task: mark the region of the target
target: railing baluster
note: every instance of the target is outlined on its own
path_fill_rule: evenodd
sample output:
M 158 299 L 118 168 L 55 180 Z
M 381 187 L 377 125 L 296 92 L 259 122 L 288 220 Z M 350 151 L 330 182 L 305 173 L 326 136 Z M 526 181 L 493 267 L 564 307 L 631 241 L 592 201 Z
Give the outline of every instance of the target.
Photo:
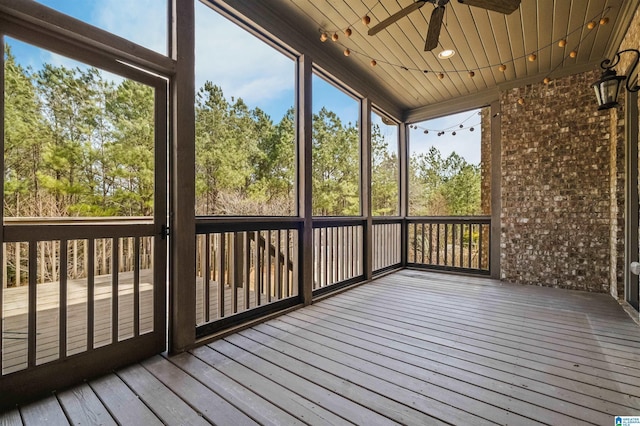
M 67 353 L 67 302 L 68 298 L 67 273 L 68 243 L 66 239 L 60 240 L 60 254 L 59 258 L 60 262 L 60 276 L 59 283 L 60 287 L 59 300 L 59 358 L 65 358 Z
M 254 235 L 255 237 L 254 269 L 254 286 L 255 306 L 260 306 L 260 290 L 262 281 L 262 277 L 261 246 L 261 235 L 260 231 L 255 231 Z
M 231 293 L 230 302 L 230 312 L 235 314 L 237 311 L 237 290 L 242 282 L 242 265 L 241 261 L 242 257 L 242 248 L 241 246 L 242 240 L 239 232 L 234 232 L 229 239 L 229 242 L 231 246 L 229 250 L 229 257 L 230 257 L 228 269 L 229 277 L 229 288 Z
M 117 255 L 119 246 L 119 238 L 112 238 L 112 248 L 111 246 L 112 260 L 111 272 L 112 278 L 112 337 L 111 344 L 119 341 L 119 296 L 118 281 L 119 259 Z
M 275 234 L 276 235 L 275 254 L 274 277 L 274 283 L 275 287 L 274 292 L 274 297 L 279 301 L 282 297 L 282 291 L 281 262 L 281 231 L 277 230 Z
M 266 267 L 267 265 L 266 293 L 266 302 L 269 303 L 272 301 L 271 289 L 272 279 L 272 270 L 271 249 L 272 245 L 271 242 L 272 236 L 270 230 L 267 230 L 267 233 L 265 245 L 267 257 L 267 262 Z
M 451 231 L 452 235 L 451 234 L 452 258 L 451 265 L 455 267 L 456 249 L 455 251 L 456 243 L 456 225 L 452 223 L 451 227 Z
M 321 228 L 321 234 L 323 237 L 323 260 L 322 264 L 323 284 L 322 286 L 324 287 L 330 284 L 328 276 L 328 262 L 329 264 L 328 255 L 328 228 Z
M 36 341 L 37 331 L 36 327 L 37 311 L 37 242 L 32 241 L 28 243 L 28 327 L 28 350 L 27 363 L 28 367 L 32 367 L 36 365 Z
M 217 234 L 218 240 L 218 244 L 216 262 L 218 274 L 217 286 L 218 300 L 218 318 L 223 318 L 225 315 L 225 294 L 224 290 L 225 280 L 225 232 L 221 232 Z
M 204 264 L 202 273 L 203 287 L 203 309 L 204 321 L 208 323 L 211 319 L 211 308 L 210 304 L 211 291 L 210 287 L 211 283 L 211 270 L 210 272 L 211 264 L 211 233 L 205 233 L 202 238 L 204 247 L 201 247 L 201 256 L 203 256 Z M 202 264 L 202 259 L 200 263 Z
M 468 224 L 468 236 L 469 234 L 468 241 L 468 267 L 472 269 L 472 257 L 473 237 L 473 224 L 469 223 L 471 224 Z
M 87 351 L 94 349 L 95 320 L 95 254 L 96 252 L 95 239 L 91 238 L 86 240 L 88 245 L 86 249 L 87 269 Z
M 140 237 L 135 237 L 133 240 L 133 289 L 133 293 L 134 307 L 133 305 L 134 336 L 136 337 L 140 335 L 140 271 L 141 267 L 140 256 L 141 249 Z
M 464 225 L 462 222 L 460 225 L 460 268 L 464 267 Z
M 243 284 L 244 294 L 244 305 L 243 303 L 244 310 L 248 310 L 250 307 L 250 281 L 251 255 L 250 232 L 248 231 L 243 233 L 244 241 L 244 250 L 243 254 L 244 266 L 244 270 L 243 274 L 244 278 Z
M 483 255 L 483 236 L 484 230 L 482 225 L 480 225 L 479 228 L 479 239 L 478 260 L 478 269 L 482 269 L 483 267 L 482 263 Z
M 283 270 L 285 279 L 284 280 L 284 297 L 291 297 L 290 284 L 289 264 L 290 262 L 290 230 L 285 230 L 285 235 L 284 256 L 285 254 L 284 261 L 284 266 Z

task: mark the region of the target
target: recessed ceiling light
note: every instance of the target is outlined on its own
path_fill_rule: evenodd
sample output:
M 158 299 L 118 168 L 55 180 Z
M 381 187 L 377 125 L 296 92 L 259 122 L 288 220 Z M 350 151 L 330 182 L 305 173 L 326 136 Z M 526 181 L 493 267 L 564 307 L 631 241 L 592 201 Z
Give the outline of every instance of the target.
M 451 49 L 446 49 L 437 54 L 440 59 L 448 59 L 455 55 L 455 51 Z

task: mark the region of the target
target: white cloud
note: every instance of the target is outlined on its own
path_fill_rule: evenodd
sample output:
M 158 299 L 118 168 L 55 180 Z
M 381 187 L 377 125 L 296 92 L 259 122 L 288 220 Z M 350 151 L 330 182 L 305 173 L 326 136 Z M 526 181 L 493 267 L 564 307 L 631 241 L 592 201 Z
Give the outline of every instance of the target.
M 163 54 L 167 53 L 168 28 L 167 21 L 167 0 L 102 0 L 96 3 L 91 15 L 94 25 L 148 48 Z
M 204 5 L 196 2 L 196 87 L 200 87 L 208 80 L 222 87 L 226 97 L 242 97 L 249 106 L 259 106 L 282 97 L 285 93 L 293 91 L 295 80 L 295 66 L 293 61 Z

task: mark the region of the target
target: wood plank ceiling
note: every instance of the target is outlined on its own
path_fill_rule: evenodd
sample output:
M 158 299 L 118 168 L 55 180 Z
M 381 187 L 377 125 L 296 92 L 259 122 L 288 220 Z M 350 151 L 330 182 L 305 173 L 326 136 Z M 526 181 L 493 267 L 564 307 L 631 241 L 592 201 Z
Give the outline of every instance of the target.
M 514 13 L 507 15 L 461 4 L 454 0 L 447 4 L 439 46 L 431 52 L 424 52 L 424 42 L 433 5 L 429 3 L 373 36 L 367 35 L 368 29 L 392 14 L 411 4 L 414 0 L 280 0 L 271 2 L 269 6 L 281 11 L 288 21 L 295 17 L 295 25 L 308 34 L 315 30 L 315 49 L 321 49 L 355 73 L 363 76 L 401 110 L 406 118 L 437 115 L 467 104 L 477 104 L 496 96 L 496 91 L 543 81 L 546 76 L 551 78 L 597 68 L 600 61 L 615 52 L 638 5 L 639 0 L 524 0 Z M 450 59 L 439 59 L 437 55 L 442 49 L 452 49 L 457 53 Z M 363 24 L 362 19 L 366 14 L 372 19 L 368 26 Z M 329 39 L 323 43 L 320 39 L 321 32 L 327 32 Z M 586 28 L 589 21 L 597 22 L 594 29 Z M 606 25 L 599 25 L 600 18 L 609 18 Z M 353 32 L 349 38 L 343 33 L 348 27 Z M 558 47 L 559 40 L 566 40 L 565 47 Z M 501 63 L 507 67 L 504 73 L 498 69 Z M 535 61 L 528 61 L 531 54 L 537 55 Z M 338 35 L 338 41 L 330 40 L 334 33 Z M 350 55 L 345 58 L 344 49 L 349 49 Z M 570 52 L 576 50 L 577 55 L 570 58 Z M 378 65 L 370 66 L 373 59 Z M 440 72 L 445 78 L 437 78 Z

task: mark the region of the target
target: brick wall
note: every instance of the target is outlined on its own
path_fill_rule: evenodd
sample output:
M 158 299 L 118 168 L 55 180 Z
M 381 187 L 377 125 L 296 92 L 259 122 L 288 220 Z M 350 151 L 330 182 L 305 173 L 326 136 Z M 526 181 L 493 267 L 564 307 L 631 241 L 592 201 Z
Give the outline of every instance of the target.
M 612 204 L 617 203 L 611 193 L 611 166 L 617 143 L 612 141 L 610 113 L 596 111 L 591 83 L 599 78 L 600 72 L 592 71 L 555 80 L 550 85 L 538 84 L 504 92 L 501 96 L 502 151 L 501 160 L 502 209 L 501 214 L 501 278 L 512 282 L 605 292 L 609 291 L 611 279 Z M 525 99 L 524 106 L 517 103 L 521 96 Z

